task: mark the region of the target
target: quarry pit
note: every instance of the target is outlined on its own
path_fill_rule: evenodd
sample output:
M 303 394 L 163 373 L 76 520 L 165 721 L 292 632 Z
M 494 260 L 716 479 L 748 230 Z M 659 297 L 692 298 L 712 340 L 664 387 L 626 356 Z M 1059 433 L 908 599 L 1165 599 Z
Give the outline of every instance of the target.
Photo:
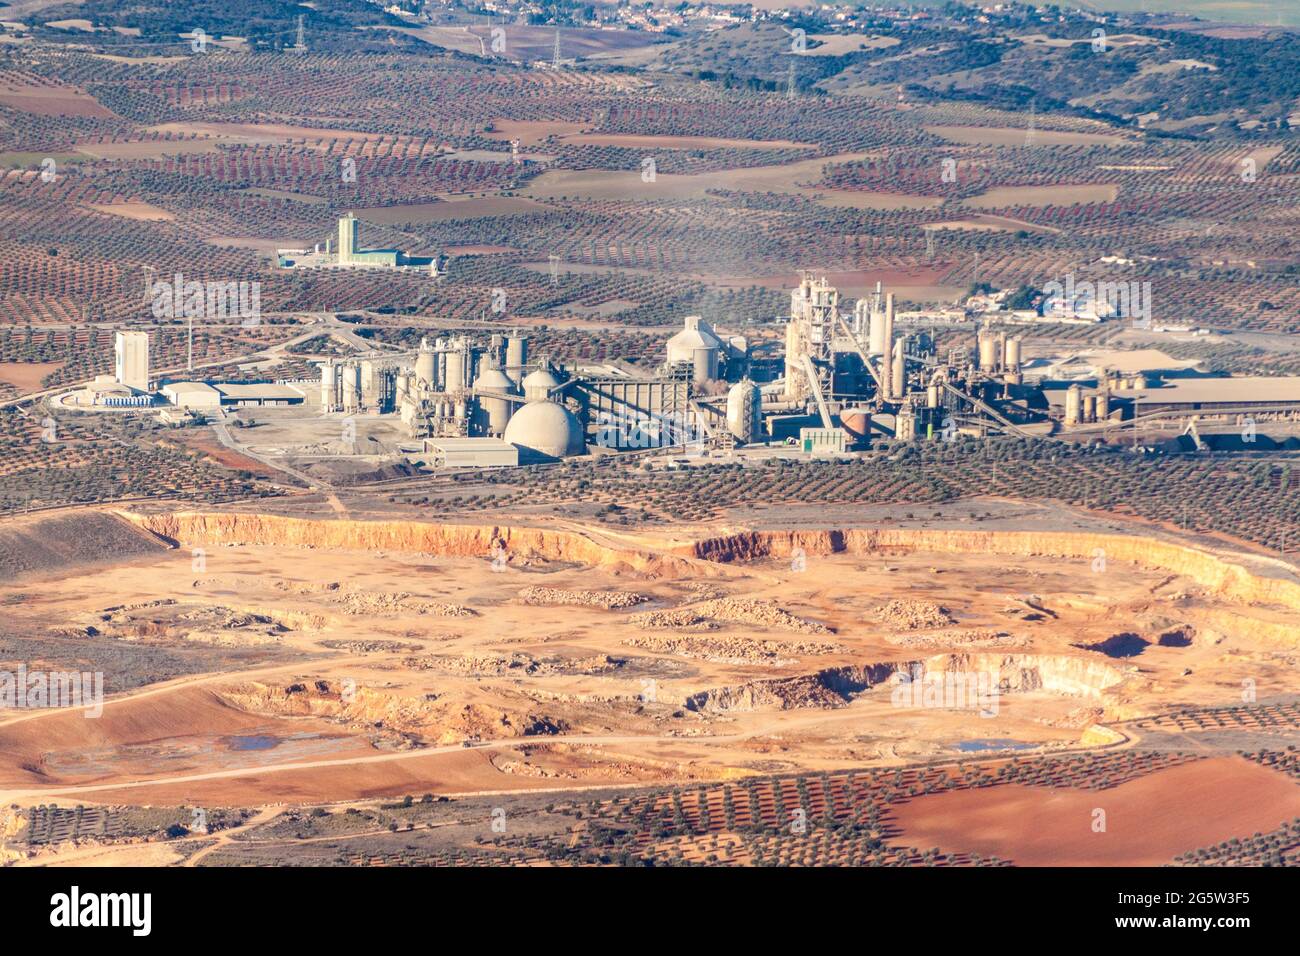
M 1279 561 L 1143 532 L 974 530 L 894 527 L 767 530 L 682 528 L 632 534 L 567 522 L 457 524 L 403 519 L 324 519 L 240 511 L 100 510 L 88 524 L 132 546 L 87 564 L 65 559 L 0 586 L 10 646 L 47 649 L 47 660 L 104 670 L 108 699 L 98 720 L 59 710 L 0 711 L 0 797 L 6 807 L 63 804 L 258 806 L 336 804 L 425 791 L 446 796 L 732 781 L 774 772 L 835 773 L 857 768 L 941 765 L 971 755 L 990 760 L 1140 747 L 1142 722 L 1186 709 L 1238 705 L 1247 685 L 1260 701 L 1286 694 L 1299 640 L 1300 583 Z M 16 540 L 40 533 L 29 520 Z

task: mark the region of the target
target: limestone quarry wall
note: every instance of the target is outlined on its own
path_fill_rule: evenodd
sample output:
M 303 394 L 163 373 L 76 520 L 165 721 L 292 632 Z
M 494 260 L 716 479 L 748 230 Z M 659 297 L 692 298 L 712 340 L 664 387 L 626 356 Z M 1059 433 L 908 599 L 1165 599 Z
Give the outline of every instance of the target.
M 500 548 L 510 561 L 538 559 L 579 563 L 614 571 L 627 570 L 649 575 L 667 574 L 698 575 L 701 563 L 690 558 L 603 546 L 580 533 L 503 525 L 456 525 L 416 521 L 322 520 L 242 513 L 181 512 L 166 514 L 120 513 L 122 517 L 155 535 L 190 546 L 265 545 L 298 548 L 374 550 L 486 559 Z
M 157 536 L 191 545 L 239 544 L 392 551 L 478 558 L 488 557 L 500 546 L 512 561 L 536 559 L 575 562 L 615 572 L 628 571 L 651 576 L 700 576 L 710 574 L 710 564 L 788 557 L 798 548 L 808 554 L 906 552 L 927 552 L 1030 556 L 1091 561 L 1101 552 L 1108 562 L 1127 562 L 1185 576 L 1219 596 L 1240 603 L 1271 605 L 1300 612 L 1300 582 L 1258 575 L 1241 564 L 1219 554 L 1163 540 L 1116 534 L 908 529 L 860 529 L 812 531 L 751 531 L 710 538 L 660 551 L 603 545 L 580 532 L 494 524 L 460 525 L 404 520 L 311 519 L 242 513 L 193 512 L 147 515 L 120 511 L 122 517 Z
M 943 654 L 917 659 L 828 668 L 807 674 L 751 681 L 742 684 L 715 688 L 687 695 L 680 701 L 687 709 L 702 712 L 747 712 L 760 709 L 839 708 L 871 688 L 892 682 L 894 675 L 901 672 L 914 681 L 926 681 L 947 675 L 986 676 L 985 687 L 1001 693 L 1042 692 L 1071 697 L 1098 699 L 1136 673 L 1136 669 L 1070 655 L 986 654 Z
M 1214 553 L 1157 539 L 1116 534 L 908 529 L 893 528 L 814 531 L 779 531 L 745 532 L 703 540 L 677 550 L 681 554 L 717 562 L 789 557 L 798 548 L 809 554 L 867 554 L 892 551 L 987 554 L 1050 557 L 1092 561 L 1100 550 L 1108 562 L 1127 562 L 1190 577 L 1210 591 L 1234 601 L 1300 610 L 1300 583 L 1253 574 L 1248 568 Z

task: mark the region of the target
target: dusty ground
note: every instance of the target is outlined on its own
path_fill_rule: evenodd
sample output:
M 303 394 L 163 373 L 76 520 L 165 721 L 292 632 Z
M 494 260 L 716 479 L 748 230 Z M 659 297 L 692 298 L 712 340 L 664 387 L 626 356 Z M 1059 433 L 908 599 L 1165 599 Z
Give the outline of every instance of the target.
M 156 513 L 151 525 L 172 547 L 82 569 L 75 553 L 43 561 L 38 587 L 29 575 L 0 586 L 5 634 L 29 642 L 86 635 L 133 650 L 119 666 L 137 666 L 141 653 L 274 652 L 240 668 L 215 655 L 212 666 L 117 694 L 94 720 L 75 710 L 0 710 L 0 806 L 51 802 L 223 806 L 306 805 L 425 792 L 451 794 L 730 780 L 760 774 L 908 765 L 1009 750 L 1024 755 L 1140 744 L 1142 720 L 1183 708 L 1237 704 L 1247 681 L 1262 701 L 1294 690 L 1295 611 L 1226 592 L 1189 559 L 1185 570 L 1113 557 L 1101 568 L 1087 558 L 977 553 L 946 547 L 943 517 L 911 522 L 929 545 L 863 551 L 846 530 L 840 552 L 822 550 L 807 518 L 752 515 L 747 527 L 778 529 L 694 544 L 736 527 L 625 534 L 536 519 L 531 527 L 440 527 L 407 521 L 302 521 L 226 513 L 195 519 Z M 1049 831 L 1069 808 L 1007 787 L 927 797 L 968 804 L 972 821 L 1038 819 Z M 1113 533 L 1123 525 L 1009 505 L 987 508 L 981 528 L 1047 534 Z M 1265 826 L 1265 817 L 1295 803 L 1293 783 L 1254 764 L 1258 810 L 1196 835 L 1192 847 Z M 1157 774 L 1113 792 L 1119 806 L 1169 793 L 1212 794 L 1241 776 L 1208 774 L 1205 761 L 1192 783 Z M 946 846 L 967 832 L 923 799 L 900 816 L 909 846 Z M 900 669 L 926 680 L 989 679 L 993 695 L 947 699 L 898 694 Z M 1034 862 L 1037 845 L 981 829 L 959 848 Z M 1087 839 L 1069 851 L 1084 862 L 1149 862 L 1190 847 L 1154 835 L 1122 858 L 1091 857 Z M 96 518 L 96 541 L 146 540 L 123 520 Z M 1261 577 L 1291 575 L 1261 559 L 1227 555 Z
M 1158 772 L 1102 792 L 1078 789 L 1043 790 L 1019 785 L 939 794 L 904 804 L 894 816 L 911 845 L 977 852 L 1030 866 L 1160 866 L 1181 853 L 1253 832 L 1267 832 L 1294 817 L 1299 806 L 1295 783 L 1263 767 L 1232 756 L 1191 763 Z M 1214 813 L 1203 812 L 1208 805 L 1216 808 Z

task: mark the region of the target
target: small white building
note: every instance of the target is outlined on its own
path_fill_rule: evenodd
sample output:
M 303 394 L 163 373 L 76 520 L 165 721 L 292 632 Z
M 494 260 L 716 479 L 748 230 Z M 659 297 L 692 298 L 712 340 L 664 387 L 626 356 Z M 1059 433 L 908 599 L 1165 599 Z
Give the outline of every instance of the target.
M 446 438 L 427 438 L 424 442 L 425 454 L 431 456 L 428 464 L 438 468 L 476 467 L 516 467 L 519 463 L 519 449 L 512 443 L 493 438 L 473 437 L 450 437 Z
M 181 382 L 169 382 L 161 387 L 160 392 L 168 402 L 180 408 L 195 409 L 218 409 L 221 404 L 221 393 L 211 385 L 202 382 L 185 381 Z
M 847 434 L 842 428 L 813 428 L 805 427 L 800 429 L 800 447 L 803 452 L 815 455 L 835 455 L 845 453 Z

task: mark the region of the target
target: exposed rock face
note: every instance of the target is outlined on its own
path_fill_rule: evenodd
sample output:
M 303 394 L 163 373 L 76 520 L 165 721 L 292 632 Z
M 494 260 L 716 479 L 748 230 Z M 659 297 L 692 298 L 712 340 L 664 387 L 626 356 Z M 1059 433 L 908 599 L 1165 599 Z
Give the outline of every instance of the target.
M 491 525 L 469 526 L 412 521 L 318 520 L 259 514 L 183 512 L 151 515 L 123 512 L 122 516 L 142 528 L 165 539 L 190 545 L 234 544 L 389 551 L 481 559 L 503 552 L 509 562 L 538 560 L 575 562 L 615 573 L 629 571 L 647 575 L 700 576 L 709 574 L 708 566 L 687 557 L 603 546 L 580 533 L 536 528 Z
M 474 738 L 498 738 L 552 733 L 568 728 L 564 721 L 522 710 L 510 711 L 440 695 L 415 696 L 378 688 L 350 687 L 338 681 L 319 680 L 281 685 L 273 685 L 251 681 L 222 690 L 220 696 L 227 704 L 252 713 L 322 718 L 366 734 L 379 747 L 402 749 L 415 748 L 431 743 L 448 744 Z
M 899 672 L 911 675 L 912 680 L 924 680 L 945 674 L 988 675 L 989 684 L 1003 693 L 1037 691 L 1098 699 L 1133 673 L 1093 660 L 1058 655 L 986 654 L 946 654 L 913 661 L 898 661 L 830 668 L 804 675 L 755 681 L 729 687 L 716 688 L 687 696 L 682 703 L 687 709 L 705 712 L 748 711 L 759 709 L 833 708 L 848 705 L 857 695 L 886 682 Z
M 1190 577 L 1206 589 L 1231 600 L 1254 604 L 1271 604 L 1300 611 L 1300 584 L 1283 576 L 1271 577 L 1255 573 L 1229 556 L 1157 539 L 1115 534 L 942 530 L 889 528 L 816 531 L 780 531 L 746 532 L 704 540 L 677 549 L 677 553 L 712 561 L 725 562 L 788 557 L 798 548 L 808 554 L 906 552 L 922 551 L 1037 556 L 1093 561 L 1099 551 L 1111 562 L 1127 562 Z

